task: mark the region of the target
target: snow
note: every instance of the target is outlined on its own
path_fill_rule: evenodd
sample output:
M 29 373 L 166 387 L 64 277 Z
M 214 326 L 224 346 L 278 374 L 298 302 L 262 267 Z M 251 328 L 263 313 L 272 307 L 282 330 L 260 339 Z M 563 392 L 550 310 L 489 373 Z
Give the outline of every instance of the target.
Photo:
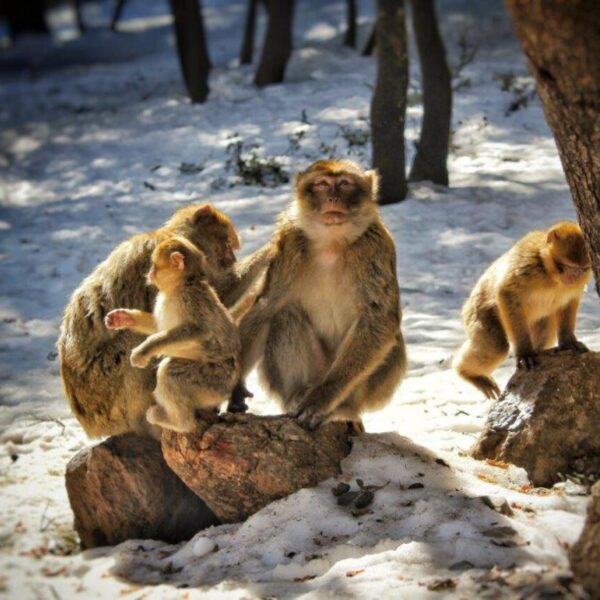
M 364 144 L 374 72 L 374 61 L 342 46 L 344 3 L 298 2 L 295 50 L 284 85 L 258 90 L 251 85 L 253 69 L 236 65 L 245 5 L 241 0 L 205 1 L 212 60 L 211 97 L 205 105 L 190 106 L 183 92 L 165 2 L 129 0 L 119 36 L 98 25 L 81 38 L 62 43 L 26 37 L 0 55 L 0 196 L 0 392 L 0 594 L 22 598 L 223 598 L 363 596 L 374 597 L 501 597 L 512 593 L 503 573 L 525 580 L 548 576 L 553 583 L 568 568 L 566 549 L 580 534 L 586 502 L 580 487 L 563 483 L 550 490 L 531 490 L 524 471 L 475 461 L 467 456 L 491 405 L 452 372 L 449 362 L 463 339 L 459 308 L 483 269 L 525 232 L 575 215 L 558 156 L 537 98 L 511 113 L 510 105 L 533 86 L 500 2 L 439 1 L 441 20 L 452 63 L 457 64 L 463 43 L 479 46 L 474 59 L 456 78 L 449 190 L 426 184 L 411 187 L 408 201 L 381 210 L 396 240 L 410 371 L 387 408 L 364 419 L 368 434 L 357 440 L 338 480 L 383 485 L 368 512 L 357 517 L 335 503 L 332 480 L 269 505 L 243 523 L 205 529 L 188 543 L 172 546 L 149 540 L 130 541 L 117 547 L 77 553 L 63 477 L 65 463 L 88 442 L 64 403 L 54 346 L 64 305 L 79 282 L 122 238 L 163 223 L 175 208 L 198 199 L 209 200 L 229 214 L 242 232 L 244 254 L 258 248 L 273 232 L 275 218 L 290 199 L 290 183 L 264 187 L 242 185 L 227 165 L 232 142 L 242 141 L 242 152 L 277 161 L 290 174 L 323 156 L 345 156 L 369 165 L 369 143 Z M 577 331 L 584 344 L 600 346 L 597 298 L 590 292 L 582 303 Z M 409 165 L 420 120 L 418 72 L 413 62 L 406 136 Z M 278 411 L 253 374 L 248 383 L 255 393 L 252 411 L 265 414 Z M 366 40 L 372 23 L 371 2 L 360 3 L 360 44 Z M 500 515 L 481 500 L 484 495 L 512 505 L 513 516 Z M 512 357 L 496 373 L 504 385 L 515 367 Z M 499 76 L 515 75 L 512 91 L 502 91 Z M 102 25 L 107 14 L 86 8 L 89 19 Z

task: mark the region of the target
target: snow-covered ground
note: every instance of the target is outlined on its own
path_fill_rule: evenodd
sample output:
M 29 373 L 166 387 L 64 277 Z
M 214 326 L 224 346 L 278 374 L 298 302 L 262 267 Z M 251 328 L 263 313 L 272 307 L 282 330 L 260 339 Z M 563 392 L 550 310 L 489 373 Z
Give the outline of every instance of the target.
M 63 480 L 64 464 L 88 441 L 68 412 L 61 391 L 55 347 L 63 307 L 78 282 L 125 236 L 160 225 L 178 206 L 198 199 L 209 200 L 232 216 L 244 238 L 244 253 L 259 247 L 273 231 L 274 218 L 290 198 L 290 184 L 267 187 L 241 185 L 227 165 L 234 143 L 241 140 L 243 151 L 278 161 L 290 173 L 323 156 L 349 157 L 369 165 L 368 119 L 374 60 L 342 46 L 344 2 L 297 1 L 296 47 L 285 84 L 258 91 L 251 84 L 253 70 L 236 64 L 245 4 L 242 0 L 204 1 L 213 65 L 209 102 L 192 107 L 184 97 L 165 1 L 129 0 L 120 35 L 94 27 L 83 38 L 59 45 L 44 39 L 23 39 L 0 55 L 0 288 L 0 596 L 15 598 L 147 598 L 344 596 L 379 597 L 501 597 L 546 577 L 550 589 L 559 585 L 556 573 L 567 569 L 566 548 L 579 537 L 586 500 L 577 488 L 560 485 L 549 491 L 530 490 L 524 471 L 477 462 L 465 455 L 482 427 L 489 404 L 450 370 L 450 357 L 462 341 L 460 307 L 481 271 L 525 232 L 574 215 L 558 156 L 522 57 L 500 3 L 440 0 L 441 19 L 452 64 L 477 46 L 474 58 L 456 78 L 449 191 L 429 185 L 412 186 L 408 201 L 382 210 L 396 240 L 410 370 L 389 407 L 364 419 L 367 430 L 344 463 L 344 480 L 383 485 L 369 512 L 356 518 L 335 503 L 332 480 L 274 503 L 242 523 L 209 529 L 187 544 L 172 546 L 150 541 L 134 541 L 113 549 L 74 553 L 72 522 Z M 598 300 L 591 292 L 582 303 L 578 328 L 582 341 L 600 347 Z M 414 69 L 406 134 L 410 159 L 420 120 L 418 69 Z M 276 406 L 251 377 L 256 413 L 276 412 Z M 515 515 L 501 515 L 482 503 L 481 495 L 507 499 Z M 360 42 L 366 39 L 372 20 L 371 1 L 360 1 Z M 496 373 L 503 385 L 515 366 L 512 358 Z

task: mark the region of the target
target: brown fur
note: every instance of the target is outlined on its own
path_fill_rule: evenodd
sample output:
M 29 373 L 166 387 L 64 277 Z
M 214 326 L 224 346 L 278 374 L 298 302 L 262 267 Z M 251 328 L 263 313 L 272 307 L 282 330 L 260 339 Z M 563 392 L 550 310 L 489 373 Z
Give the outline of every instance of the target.
M 208 205 L 180 208 L 162 229 L 134 236 L 121 244 L 86 278 L 72 296 L 65 310 L 58 347 L 63 386 L 72 411 L 88 435 L 94 437 L 147 429 L 145 413 L 153 401 L 152 391 L 156 383 L 155 369 L 135 369 L 129 363 L 128 357 L 132 349 L 144 340 L 141 334 L 131 331 L 109 331 L 102 322 L 109 311 L 121 307 L 150 312 L 153 307 L 157 291 L 145 284 L 144 277 L 150 266 L 150 257 L 157 244 L 174 235 L 185 237 L 205 254 L 208 280 L 227 307 L 237 302 L 268 263 L 266 249 L 260 250 L 243 262 L 236 263 L 232 250 L 239 245 L 238 235 L 227 217 Z
M 272 246 L 273 257 L 267 270 L 263 289 L 256 302 L 240 321 L 242 344 L 242 372 L 243 376 L 260 360 L 260 372 L 266 384 L 280 400 L 284 410 L 295 413 L 303 423 L 314 426 L 323 421 L 336 420 L 359 421 L 362 411 L 379 409 L 387 403 L 404 374 L 406 366 L 404 343 L 400 329 L 401 314 L 394 241 L 380 219 L 376 204 L 376 175 L 372 172 L 364 173 L 358 165 L 344 161 L 320 161 L 296 178 L 297 198 L 290 210 L 282 216 Z M 319 206 L 332 206 L 340 211 L 328 225 Z M 317 185 L 323 175 L 327 184 Z
M 579 301 L 591 276 L 590 264 L 581 231 L 575 223 L 561 222 L 544 231 L 533 231 L 520 240 L 506 253 L 496 260 L 480 278 L 463 308 L 463 319 L 468 337 L 454 361 L 454 366 L 458 373 L 490 398 L 497 397 L 501 390 L 490 375 L 508 355 L 509 344 L 513 344 L 519 366 L 530 368 L 537 363 L 536 353 L 553 346 L 558 336 L 559 348 L 570 348 L 584 351 L 586 346 L 577 341 L 574 332 Z
M 184 238 L 174 237 L 161 242 L 152 253 L 152 267 L 148 275 L 149 281 L 159 289 L 152 314 L 136 310 L 118 309 L 111 311 L 104 320 L 109 329 L 126 329 L 150 333 L 149 337 L 132 351 L 130 360 L 133 367 L 146 368 L 153 358 L 162 357 L 158 366 L 154 394 L 157 404 L 148 408 L 146 415 L 148 421 L 153 425 L 182 432 L 195 430 L 195 410 L 216 408 L 230 396 L 239 377 L 239 359 L 240 346 L 239 335 L 231 317 L 206 278 L 206 261 L 202 252 Z

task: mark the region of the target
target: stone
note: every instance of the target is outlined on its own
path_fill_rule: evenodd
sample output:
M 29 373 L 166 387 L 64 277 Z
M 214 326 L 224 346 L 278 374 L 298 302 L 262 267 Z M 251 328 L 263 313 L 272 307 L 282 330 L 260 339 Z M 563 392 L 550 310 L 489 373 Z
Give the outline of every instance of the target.
M 168 467 L 162 455 L 160 442 L 150 437 L 133 434 L 126 434 L 112 437 L 95 446 L 83 449 L 71 459 L 66 468 L 66 486 L 70 504 L 75 516 L 74 526 L 80 537 L 83 549 L 117 544 L 129 539 L 155 539 L 173 543 L 190 539 L 201 529 L 219 523 L 218 519 L 196 495 L 188 489 Z
M 592 488 L 592 495 L 587 514 L 587 518 L 581 535 L 576 544 L 572 547 L 569 555 L 571 566 L 576 578 L 583 586 L 590 596 L 591 600 L 600 600 L 600 480 Z
M 484 430 L 471 453 L 477 459 L 487 458 L 511 463 L 524 468 L 534 485 L 548 487 L 561 480 L 561 475 L 574 472 L 583 473 L 588 479 L 600 472 L 600 353 L 592 352 L 582 354 L 571 351 L 555 352 L 549 351 L 540 355 L 540 365 L 530 370 L 518 369 L 509 381 L 505 390 L 490 411 Z
M 341 472 L 340 462 L 351 450 L 349 427 L 344 423 L 325 424 L 313 431 L 304 428 L 288 416 L 274 416 L 266 417 L 249 414 L 226 414 L 219 416 L 204 416 L 193 433 L 179 433 L 164 430 L 162 436 L 162 449 L 167 463 L 189 488 L 193 490 L 224 523 L 242 521 L 271 502 L 305 487 L 311 487 L 328 478 L 336 476 Z

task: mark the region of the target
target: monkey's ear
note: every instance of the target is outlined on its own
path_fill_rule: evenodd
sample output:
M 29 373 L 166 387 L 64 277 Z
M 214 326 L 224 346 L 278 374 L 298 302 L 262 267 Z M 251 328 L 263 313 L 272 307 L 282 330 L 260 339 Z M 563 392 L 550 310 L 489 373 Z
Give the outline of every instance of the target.
M 196 210 L 194 214 L 193 220 L 194 224 L 207 223 L 215 220 L 215 215 L 214 208 L 209 204 L 205 204 Z
M 378 201 L 379 177 L 379 175 L 376 169 L 373 169 L 365 172 L 364 176 L 366 180 L 370 186 L 372 199 L 376 202 Z
M 550 244 L 559 240 L 560 240 L 560 235 L 556 228 L 552 228 L 548 233 L 547 236 L 547 243 Z
M 175 251 L 170 254 L 169 259 L 171 267 L 175 269 L 180 271 L 184 270 L 185 264 L 185 260 L 184 256 L 181 252 Z

